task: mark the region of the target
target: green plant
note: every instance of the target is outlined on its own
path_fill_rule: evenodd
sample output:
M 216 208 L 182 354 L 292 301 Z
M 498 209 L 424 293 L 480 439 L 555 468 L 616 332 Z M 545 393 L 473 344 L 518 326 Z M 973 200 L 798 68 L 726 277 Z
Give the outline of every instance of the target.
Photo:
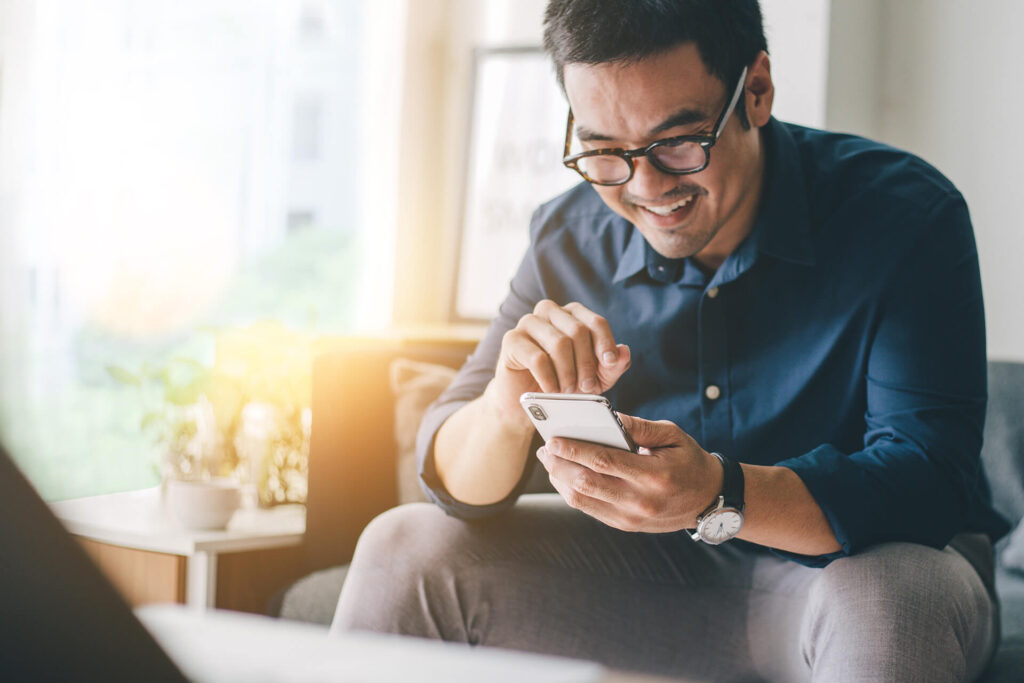
M 159 466 L 162 476 L 182 479 L 199 479 L 224 474 L 225 465 L 222 433 L 218 429 L 212 406 L 205 394 L 210 379 L 209 370 L 199 362 L 186 357 L 175 357 L 163 364 L 143 363 L 137 373 L 115 365 L 106 365 L 107 373 L 120 384 L 137 388 L 145 409 L 139 425 L 141 430 L 152 435 L 154 443 L 162 448 L 162 454 Z
M 305 502 L 310 423 L 312 346 L 309 335 L 289 329 L 279 322 L 271 321 L 238 328 L 221 329 L 216 336 L 215 362 L 211 371 L 208 392 L 219 425 L 223 425 L 225 446 L 230 449 L 239 468 L 239 477 L 256 484 L 261 504 Z
M 176 357 L 160 367 L 145 363 L 137 373 L 115 365 L 107 365 L 107 372 L 121 384 L 137 387 L 147 408 L 139 427 L 153 434 L 163 450 L 161 468 L 163 476 L 190 480 L 212 476 L 234 476 L 243 483 L 255 485 L 261 504 L 305 502 L 310 423 L 312 350 L 310 338 L 273 321 L 242 327 L 209 329 L 215 336 L 215 362 L 209 368 L 191 359 Z

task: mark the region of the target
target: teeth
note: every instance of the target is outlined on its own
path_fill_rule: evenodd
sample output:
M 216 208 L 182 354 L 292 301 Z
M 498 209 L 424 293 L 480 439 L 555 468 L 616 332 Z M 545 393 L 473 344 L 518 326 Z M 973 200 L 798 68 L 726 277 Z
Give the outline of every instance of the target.
M 673 204 L 658 207 L 646 206 L 644 208 L 651 212 L 661 216 L 667 216 L 676 210 L 690 203 L 695 196 L 692 195 Z

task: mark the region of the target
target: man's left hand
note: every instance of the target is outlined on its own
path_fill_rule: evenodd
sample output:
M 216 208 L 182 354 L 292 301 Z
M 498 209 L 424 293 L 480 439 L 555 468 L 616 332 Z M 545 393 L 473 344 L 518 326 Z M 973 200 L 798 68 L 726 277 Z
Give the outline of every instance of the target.
M 583 441 L 555 438 L 537 452 L 538 458 L 548 471 L 551 483 L 569 505 L 590 515 L 608 525 L 626 531 L 658 533 L 696 527 L 696 516 L 710 505 L 722 488 L 723 470 L 718 460 L 702 448 L 691 436 L 669 421 L 654 422 L 620 414 L 624 427 L 638 447 L 639 453 L 605 447 Z

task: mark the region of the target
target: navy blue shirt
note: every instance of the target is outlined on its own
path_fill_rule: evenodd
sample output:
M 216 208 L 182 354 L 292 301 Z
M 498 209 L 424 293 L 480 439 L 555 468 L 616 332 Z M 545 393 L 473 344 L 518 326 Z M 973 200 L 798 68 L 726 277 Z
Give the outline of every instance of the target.
M 822 509 L 843 550 L 817 558 L 785 555 L 813 565 L 887 541 L 905 541 L 943 548 L 958 531 L 985 532 L 995 541 L 1009 526 L 993 509 L 979 457 L 986 403 L 986 359 L 983 303 L 975 242 L 964 198 L 944 176 L 915 156 L 865 139 L 771 121 L 762 131 L 767 153 L 765 187 L 752 231 L 713 274 L 688 259 L 666 259 L 655 252 L 631 224 L 611 211 L 586 182 L 539 208 L 532 220 L 530 246 L 497 317 L 453 384 L 427 412 L 417 441 L 421 478 L 430 497 L 450 513 L 467 519 L 493 514 L 514 503 L 529 474 L 506 500 L 492 506 L 469 506 L 453 499 L 438 480 L 432 461 L 433 436 L 447 416 L 481 394 L 494 373 L 503 334 L 545 297 L 561 304 L 576 301 L 607 318 L 617 342 L 631 346 L 632 366 L 606 395 L 619 411 L 651 420 L 668 419 L 693 436 L 705 450 L 722 452 L 746 464 L 787 466 L 798 474 Z

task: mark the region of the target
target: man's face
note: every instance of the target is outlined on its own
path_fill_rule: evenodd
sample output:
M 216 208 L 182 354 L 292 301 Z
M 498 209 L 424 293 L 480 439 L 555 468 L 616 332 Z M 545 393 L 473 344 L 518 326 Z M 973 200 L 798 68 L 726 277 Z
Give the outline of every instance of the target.
M 658 170 L 645 158 L 635 159 L 635 174 L 627 184 L 616 186 L 593 186 L 609 207 L 637 227 L 654 249 L 668 258 L 696 257 L 704 264 L 716 268 L 750 231 L 757 208 L 764 162 L 757 128 L 767 122 L 771 106 L 770 78 L 767 74 L 767 58 L 762 56 L 752 67 L 748 81 L 767 78 L 767 98 L 747 97 L 752 127 L 744 130 L 735 114 L 729 118 L 704 170 L 689 175 L 673 175 Z M 731 95 L 735 83 L 726 84 L 708 72 L 694 43 L 685 43 L 662 53 L 633 63 L 567 64 L 564 69 L 564 83 L 584 150 L 609 147 L 640 148 L 662 138 L 691 134 L 709 134 Z

